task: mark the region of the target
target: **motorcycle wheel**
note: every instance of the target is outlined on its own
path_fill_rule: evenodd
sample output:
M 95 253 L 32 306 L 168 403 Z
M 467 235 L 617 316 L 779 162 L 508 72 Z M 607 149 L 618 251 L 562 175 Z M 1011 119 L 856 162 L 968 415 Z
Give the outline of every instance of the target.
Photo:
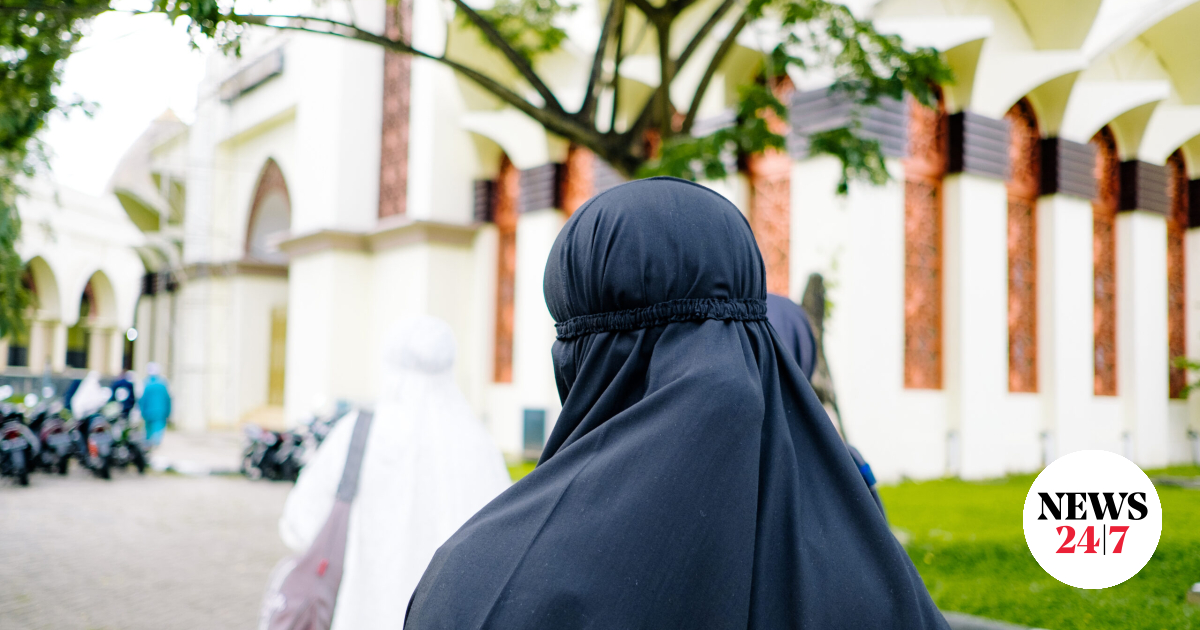
M 57 474 L 62 475 L 68 475 L 69 457 L 61 457 L 58 461 L 56 465 L 56 470 Z
M 20 486 L 29 486 L 29 474 L 27 469 L 22 468 L 17 471 L 17 484 Z
M 131 456 L 131 460 L 135 467 L 139 475 L 144 475 L 147 465 L 144 454 L 140 448 L 135 445 L 131 445 L 130 447 Z
M 242 472 L 248 479 L 255 480 L 260 480 L 263 476 L 262 471 L 254 463 L 253 456 L 249 455 L 244 457 L 242 464 Z
M 105 480 L 111 479 L 111 463 L 108 458 L 102 458 L 99 462 L 95 470 L 98 477 Z

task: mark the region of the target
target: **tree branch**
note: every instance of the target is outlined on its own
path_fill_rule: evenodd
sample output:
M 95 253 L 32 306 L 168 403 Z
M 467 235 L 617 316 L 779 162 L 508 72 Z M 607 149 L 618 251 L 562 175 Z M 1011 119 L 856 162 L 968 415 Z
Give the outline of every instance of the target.
M 597 101 L 599 96 L 596 89 L 603 69 L 603 62 L 611 36 L 611 32 L 618 20 L 623 25 L 624 0 L 610 0 L 609 10 L 603 25 L 593 60 L 587 88 L 585 92 L 585 99 L 577 116 L 584 122 L 593 123 Z
M 734 4 L 737 0 L 725 0 L 702 26 L 696 33 L 677 59 L 675 63 L 675 68 L 682 68 L 707 37 L 712 30 L 720 21 Z
M 660 61 L 660 86 L 658 99 L 659 121 L 659 126 L 662 142 L 666 140 L 671 134 L 671 116 L 670 85 L 673 78 L 673 59 L 670 53 L 670 23 L 657 26 L 657 32 Z
M 566 113 L 554 94 L 533 69 L 527 59 L 513 49 L 496 30 L 493 25 L 476 12 L 462 0 L 453 0 L 454 4 L 465 13 L 469 20 L 482 31 L 490 43 L 503 54 L 525 79 L 541 96 L 548 107 L 557 112 Z
M 624 12 L 622 12 L 622 17 L 618 28 L 614 61 L 613 76 L 612 85 L 613 89 L 612 104 L 609 128 L 608 129 L 609 133 L 615 133 L 619 105 L 620 87 L 620 69 L 623 58 L 624 35 L 625 27 Z
M 648 0 L 628 0 L 641 12 L 645 15 L 648 21 L 656 24 L 661 21 L 666 11 L 662 8 L 653 6 Z
M 735 23 L 714 54 L 696 90 L 681 129 L 681 133 L 690 133 L 703 97 L 718 67 L 727 55 L 739 34 L 748 23 L 748 13 L 743 13 Z

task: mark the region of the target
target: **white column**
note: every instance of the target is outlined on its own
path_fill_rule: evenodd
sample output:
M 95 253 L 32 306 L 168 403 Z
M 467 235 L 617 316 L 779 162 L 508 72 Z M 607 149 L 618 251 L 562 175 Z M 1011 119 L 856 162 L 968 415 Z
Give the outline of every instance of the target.
M 87 369 L 90 371 L 96 371 L 102 373 L 107 373 L 107 362 L 109 329 L 103 328 L 90 328 L 88 336 L 88 346 Z
M 374 399 L 375 393 L 368 373 L 377 370 L 381 358 L 378 339 L 372 339 L 370 334 L 374 317 L 389 320 L 403 314 L 395 311 L 377 311 L 369 301 L 372 279 L 371 258 L 363 251 L 325 250 L 321 252 L 293 257 L 289 266 L 287 339 L 285 381 L 285 420 L 290 426 L 311 415 L 316 404 L 326 404 L 342 397 L 356 402 Z M 421 268 L 406 267 L 415 276 L 425 273 Z M 406 295 L 397 291 L 398 297 Z
M 1088 448 L 1090 403 L 1094 388 L 1093 344 L 1093 240 L 1092 209 L 1089 201 L 1065 195 L 1044 196 L 1039 202 L 1038 222 L 1039 389 L 1042 395 L 1044 429 L 1050 438 L 1047 464 L 1059 455 Z
M 105 373 L 112 375 L 119 375 L 122 371 L 123 365 L 125 336 L 124 331 L 118 328 L 106 330 L 107 356 L 106 354 Z
M 1166 244 L 1166 225 L 1164 215 L 1145 211 L 1121 212 L 1117 218 L 1118 388 L 1125 430 L 1128 434 L 1127 456 L 1143 468 L 1165 466 L 1168 462 L 1168 366 Z
M 42 372 L 46 364 L 51 348 L 50 330 L 47 323 L 33 320 L 30 324 L 29 339 L 29 345 L 27 354 L 29 370 L 34 373 Z
M 1191 332 L 1186 337 L 1187 356 L 1193 359 L 1200 358 L 1200 303 L 1200 227 L 1187 230 L 1185 238 L 1185 260 L 1186 330 Z M 1200 392 L 1194 392 L 1188 398 L 1188 430 L 1193 433 L 1200 433 Z M 1200 436 L 1194 438 L 1189 435 L 1187 448 L 1193 463 L 1200 463 L 1200 451 L 1195 447 L 1200 446 Z M 1200 378 L 1199 373 L 1188 373 L 1188 381 L 1192 382 Z
M 1006 419 L 1002 412 L 1007 389 L 1007 198 L 1004 182 L 967 174 L 949 175 L 945 181 L 945 337 L 945 386 L 949 403 L 950 451 L 948 457 L 948 472 L 967 478 L 984 478 L 1002 475 L 1005 471 L 1004 434 Z
M 55 373 L 62 373 L 66 368 L 67 336 L 67 327 L 64 323 L 56 321 L 47 324 L 49 330 L 50 344 L 50 355 L 49 359 L 51 371 Z
M 0 338 L 0 358 L 3 358 L 5 367 L 7 363 L 9 344 L 9 338 Z

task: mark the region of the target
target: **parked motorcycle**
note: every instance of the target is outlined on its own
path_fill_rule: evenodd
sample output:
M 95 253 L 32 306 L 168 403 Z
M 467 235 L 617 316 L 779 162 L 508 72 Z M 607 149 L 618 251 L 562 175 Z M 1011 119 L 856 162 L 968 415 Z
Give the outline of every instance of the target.
M 112 449 L 111 464 L 122 469 L 131 464 L 135 467 L 139 474 L 144 474 L 147 467 L 147 461 L 144 437 L 145 433 L 144 428 L 139 421 L 134 420 L 124 415 L 117 415 L 111 422 Z
M 265 479 L 281 481 L 296 481 L 303 464 L 302 458 L 304 451 L 304 436 L 292 431 L 278 432 L 264 429 L 256 425 L 247 425 L 244 430 L 246 438 L 241 467 L 241 473 L 252 479 Z
M 74 451 L 74 444 L 67 424 L 61 409 L 57 409 L 55 404 L 48 405 L 44 404 L 34 409 L 28 427 L 38 438 L 40 445 L 40 451 L 36 461 L 38 467 L 47 472 L 54 471 L 61 475 L 67 475 L 69 460 Z
M 21 414 L 9 412 L 5 414 L 5 419 L 0 425 L 0 476 L 10 476 L 15 478 L 18 485 L 25 486 L 29 485 L 29 473 L 35 464 L 36 459 L 40 451 L 40 445 L 37 438 L 24 423 L 19 420 Z
M 76 453 L 81 463 L 98 477 L 105 479 L 111 479 L 113 435 L 111 423 L 105 415 L 98 412 L 85 418 L 76 426 L 72 432 L 76 448 Z

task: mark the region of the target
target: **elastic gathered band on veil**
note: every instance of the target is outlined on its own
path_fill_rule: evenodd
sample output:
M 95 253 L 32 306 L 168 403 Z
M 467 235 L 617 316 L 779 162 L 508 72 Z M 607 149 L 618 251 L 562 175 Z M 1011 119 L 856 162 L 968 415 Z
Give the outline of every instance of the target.
M 595 333 L 634 330 L 681 322 L 705 320 L 763 321 L 767 319 L 766 300 L 753 298 L 737 299 L 702 298 L 698 299 L 680 299 L 657 303 L 647 307 L 577 316 L 555 324 L 558 339 L 564 340 Z

